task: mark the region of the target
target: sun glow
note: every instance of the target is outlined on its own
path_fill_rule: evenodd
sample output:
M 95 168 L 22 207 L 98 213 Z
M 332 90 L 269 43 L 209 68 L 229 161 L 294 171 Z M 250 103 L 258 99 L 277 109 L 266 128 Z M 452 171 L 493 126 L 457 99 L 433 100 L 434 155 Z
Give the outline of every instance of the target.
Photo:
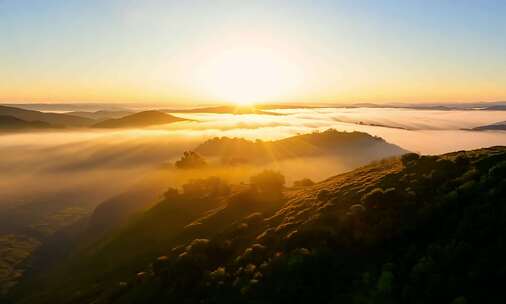
M 207 60 L 200 68 L 198 79 L 205 91 L 214 98 L 219 100 L 236 104 L 242 106 L 250 106 L 260 102 L 267 102 L 284 97 L 292 91 L 298 85 L 300 77 L 297 65 L 289 61 L 281 54 L 277 54 L 273 49 L 249 47 L 238 47 L 221 51 L 216 53 Z

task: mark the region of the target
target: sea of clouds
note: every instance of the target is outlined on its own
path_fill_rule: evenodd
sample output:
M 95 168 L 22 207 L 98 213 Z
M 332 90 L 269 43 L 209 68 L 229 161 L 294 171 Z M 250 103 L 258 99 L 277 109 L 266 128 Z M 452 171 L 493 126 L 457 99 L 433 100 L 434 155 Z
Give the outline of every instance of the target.
M 0 204 L 12 206 L 42 200 L 50 201 L 55 193 L 63 193 L 93 205 L 125 189 L 162 164 L 175 161 L 186 150 L 190 150 L 205 140 L 217 136 L 242 137 L 252 139 L 273 140 L 310 132 L 332 128 L 343 131 L 359 131 L 382 137 L 387 141 L 408 150 L 426 154 L 437 154 L 459 150 L 472 149 L 497 145 L 506 145 L 506 132 L 496 131 L 479 132 L 466 130 L 478 126 L 506 120 L 506 111 L 485 111 L 453 110 L 449 111 L 379 108 L 322 108 L 318 109 L 301 109 L 275 110 L 279 115 L 243 115 L 198 113 L 186 114 L 173 114 L 193 120 L 184 122 L 138 130 L 89 131 L 85 130 L 6 134 L 0 136 Z M 300 164 L 276 164 L 292 179 L 292 175 L 319 179 L 351 169 L 333 160 L 319 160 L 321 169 L 312 175 Z

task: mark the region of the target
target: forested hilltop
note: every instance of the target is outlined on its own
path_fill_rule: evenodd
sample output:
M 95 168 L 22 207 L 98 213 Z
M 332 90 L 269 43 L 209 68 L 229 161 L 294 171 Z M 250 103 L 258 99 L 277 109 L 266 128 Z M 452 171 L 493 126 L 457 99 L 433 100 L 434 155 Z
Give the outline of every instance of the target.
M 21 284 L 12 294 L 16 303 L 455 303 L 500 303 L 504 301 L 503 283 L 506 279 L 506 147 L 494 147 L 485 149 L 458 152 L 437 156 L 422 156 L 411 153 L 398 158 L 386 159 L 315 184 L 307 180 L 288 188 L 281 173 L 265 171 L 251 178 L 248 184 L 230 185 L 216 177 L 190 181 L 182 190 L 169 189 L 161 202 L 120 229 L 68 259 L 52 274 L 42 280 Z

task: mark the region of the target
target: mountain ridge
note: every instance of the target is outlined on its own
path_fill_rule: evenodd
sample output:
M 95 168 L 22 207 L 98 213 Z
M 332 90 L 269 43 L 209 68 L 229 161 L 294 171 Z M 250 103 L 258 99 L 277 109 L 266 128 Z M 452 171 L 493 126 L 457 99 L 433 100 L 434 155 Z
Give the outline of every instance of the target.
M 471 130 L 482 131 L 502 131 L 506 130 L 506 121 L 503 121 L 499 122 L 492 124 L 480 126 L 474 128 Z
M 248 140 L 240 138 L 218 137 L 208 140 L 195 148 L 194 151 L 206 157 L 216 157 L 220 158 L 222 163 L 229 164 L 254 162 L 269 160 L 277 160 L 301 157 L 306 157 L 332 155 L 339 155 L 340 158 L 357 159 L 369 158 L 369 159 L 378 159 L 391 156 L 399 155 L 409 152 L 398 146 L 388 143 L 384 139 L 361 132 L 341 132 L 334 129 L 328 129 L 324 131 L 297 135 L 274 141 Z
M 143 111 L 118 118 L 108 119 L 97 123 L 92 126 L 98 128 L 130 128 L 143 127 L 155 125 L 167 124 L 176 122 L 187 121 L 187 119 L 181 118 L 160 112 L 161 111 Z
M 48 123 L 40 121 L 27 121 L 11 116 L 4 115 L 0 115 L 0 130 L 21 130 L 40 129 L 44 129 L 57 128 L 59 127 Z
M 46 113 L 32 110 L 28 110 L 17 108 L 4 106 L 0 105 L 0 115 L 11 116 L 22 120 L 29 121 L 38 121 L 54 125 L 66 126 L 79 127 L 88 126 L 95 122 L 93 120 L 81 117 L 64 114 L 54 113 Z

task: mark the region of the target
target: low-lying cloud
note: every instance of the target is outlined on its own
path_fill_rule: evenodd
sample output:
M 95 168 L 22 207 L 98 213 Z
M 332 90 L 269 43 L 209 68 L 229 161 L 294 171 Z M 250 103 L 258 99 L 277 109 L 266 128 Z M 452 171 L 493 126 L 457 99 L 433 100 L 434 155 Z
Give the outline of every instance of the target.
M 0 200 L 5 205 L 21 203 L 59 191 L 83 192 L 82 199 L 94 204 L 133 183 L 145 174 L 164 163 L 174 161 L 186 150 L 192 149 L 205 140 L 217 136 L 240 137 L 256 139 L 272 140 L 329 128 L 345 131 L 360 131 L 381 137 L 408 150 L 429 154 L 436 154 L 458 150 L 506 144 L 506 132 L 478 132 L 460 130 L 506 120 L 506 112 L 496 111 L 434 111 L 399 109 L 308 109 L 278 110 L 282 115 L 182 114 L 177 115 L 195 120 L 140 130 L 38 132 L 4 135 L 0 136 Z M 325 163 L 319 176 L 307 176 L 303 163 L 277 166 L 289 176 L 321 178 L 346 170 L 348 166 L 329 160 L 312 160 L 316 163 Z M 93 189 L 93 194 L 85 193 L 85 189 Z

